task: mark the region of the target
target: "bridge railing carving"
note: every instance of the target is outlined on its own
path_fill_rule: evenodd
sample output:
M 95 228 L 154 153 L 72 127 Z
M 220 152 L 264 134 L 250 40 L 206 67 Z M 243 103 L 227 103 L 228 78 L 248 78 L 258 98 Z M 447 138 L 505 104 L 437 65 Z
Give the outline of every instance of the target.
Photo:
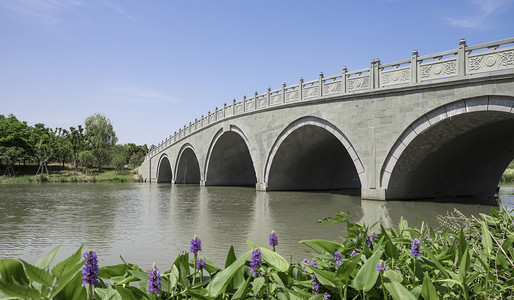
M 302 77 L 297 84 L 286 86 L 285 82 L 280 89 L 272 90 L 268 88 L 267 92 L 263 94 L 255 93 L 253 97 L 248 98 L 244 96 L 240 102 L 234 99 L 232 103 L 211 111 L 180 129 L 156 147 L 146 155 L 145 159 L 152 157 L 185 137 L 222 120 L 243 114 L 300 101 L 307 101 L 386 88 L 411 85 L 451 78 L 460 78 L 485 73 L 497 72 L 514 68 L 514 38 L 502 40 L 473 46 L 467 46 L 465 40 L 461 38 L 458 48 L 430 55 L 418 56 L 418 51 L 414 50 L 410 59 L 385 64 L 381 64 L 379 59 L 373 60 L 369 68 L 348 72 L 345 66 L 342 73 L 327 77 L 320 73 L 318 79 L 304 82 Z

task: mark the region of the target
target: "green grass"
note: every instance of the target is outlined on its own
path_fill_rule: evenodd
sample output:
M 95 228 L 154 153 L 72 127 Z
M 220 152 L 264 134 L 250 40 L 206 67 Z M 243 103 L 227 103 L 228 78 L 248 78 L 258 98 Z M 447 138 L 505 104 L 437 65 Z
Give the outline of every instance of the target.
M 511 163 L 507 168 L 503 174 L 501 178 L 501 181 L 504 182 L 514 182 L 514 163 Z
M 53 165 L 49 167 L 49 176 L 43 174 L 35 176 L 37 170 L 37 166 L 21 166 L 17 171 L 17 176 L 13 177 L 4 176 L 0 176 L 0 184 L 19 183 L 51 182 L 54 183 L 84 183 L 97 182 L 138 182 L 140 176 L 134 173 L 134 171 L 130 170 L 117 171 L 112 169 L 103 169 L 100 171 L 94 168 L 89 170 L 87 174 L 85 174 L 80 171 L 65 167 L 66 168 L 58 167 Z

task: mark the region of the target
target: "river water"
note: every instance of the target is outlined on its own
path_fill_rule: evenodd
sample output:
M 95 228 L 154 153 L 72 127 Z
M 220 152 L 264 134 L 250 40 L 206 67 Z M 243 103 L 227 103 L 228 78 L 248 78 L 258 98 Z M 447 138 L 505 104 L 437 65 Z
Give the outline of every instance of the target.
M 250 250 L 246 242 L 250 240 L 262 246 L 267 246 L 269 233 L 275 229 L 279 238 L 278 252 L 288 259 L 293 252 L 295 260 L 312 257 L 298 240 L 315 238 L 337 240 L 347 231 L 344 223 L 331 226 L 313 224 L 319 219 L 328 216 L 334 216 L 339 211 L 350 211 L 352 220 L 371 224 L 379 220 L 385 226 L 395 226 L 403 215 L 412 225 L 417 219 L 418 225 L 423 221 L 435 228 L 439 226 L 435 216 L 443 215 L 456 208 L 468 216 L 491 212 L 491 205 L 440 203 L 412 201 L 361 201 L 359 197 L 333 193 L 283 192 L 257 192 L 254 188 L 234 187 L 200 187 L 196 185 L 138 184 L 115 184 L 94 183 L 90 184 L 0 184 L 0 258 L 22 258 L 33 263 L 57 245 L 62 245 L 55 261 L 64 259 L 76 251 L 81 244 L 98 252 L 99 265 L 109 265 L 121 263 L 120 255 L 130 262 L 138 264 L 144 269 L 150 269 L 153 261 L 166 270 L 181 251 L 188 251 L 190 241 L 196 233 L 202 241 L 202 255 L 215 262 L 218 267 L 222 267 L 230 245 L 234 245 L 237 255 Z M 502 202 L 510 209 L 514 208 L 514 184 L 500 189 Z

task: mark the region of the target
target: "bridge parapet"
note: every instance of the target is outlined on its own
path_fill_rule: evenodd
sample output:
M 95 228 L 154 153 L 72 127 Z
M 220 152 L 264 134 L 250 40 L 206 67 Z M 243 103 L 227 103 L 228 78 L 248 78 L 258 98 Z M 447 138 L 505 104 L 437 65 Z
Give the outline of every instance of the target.
M 241 101 L 233 100 L 232 104 L 225 104 L 204 116 L 186 125 L 161 143 L 146 155 L 145 160 L 150 158 L 186 137 L 198 131 L 224 120 L 261 110 L 273 109 L 278 106 L 282 106 L 301 101 L 314 101 L 358 93 L 364 93 L 375 90 L 415 85 L 444 80 L 460 79 L 484 73 L 491 73 L 514 68 L 514 38 L 502 40 L 468 47 L 464 39 L 460 40 L 458 48 L 434 54 L 419 56 L 417 50 L 413 51 L 410 59 L 385 64 L 381 64 L 379 59 L 372 60 L 369 68 L 348 72 L 345 66 L 341 74 L 325 77 L 322 72 L 317 79 L 305 82 L 302 77 L 296 85 L 286 86 L 285 82 L 280 89 L 272 90 L 268 88 L 267 92 L 263 94 L 255 93 L 253 97 L 247 98 L 245 95 Z

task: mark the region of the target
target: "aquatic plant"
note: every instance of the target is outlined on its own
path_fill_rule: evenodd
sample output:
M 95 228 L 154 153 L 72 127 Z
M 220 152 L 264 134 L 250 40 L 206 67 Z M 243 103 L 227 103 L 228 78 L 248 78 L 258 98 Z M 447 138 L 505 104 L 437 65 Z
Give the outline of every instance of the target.
M 419 229 L 401 219 L 397 228 L 385 228 L 377 223 L 370 226 L 348 221 L 348 214 L 340 213 L 334 218 L 326 217 L 321 223 L 333 224 L 346 222 L 347 233 L 340 241 L 329 241 L 317 239 L 300 241 L 310 248 L 309 258 L 298 262 L 288 261 L 276 252 L 248 241 L 250 250 L 237 257 L 233 247 L 229 249 L 224 268 L 218 268 L 206 258 L 196 258 L 202 244 L 198 236 L 192 239 L 190 252 L 181 253 L 168 270 L 161 274 L 155 266 L 147 272 L 123 259 L 120 265 L 98 267 L 98 281 L 94 289 L 95 299 L 188 299 L 333 299 L 441 299 L 509 299 L 514 297 L 514 222 L 511 214 L 503 208 L 499 211 L 492 210 L 490 215 L 485 215 L 466 217 L 466 226 L 462 229 L 461 215 L 456 230 L 436 230 L 423 226 Z M 0 259 L 0 298 L 49 299 L 85 299 L 87 295 L 80 269 L 89 268 L 87 273 L 94 270 L 93 262 L 85 263 L 94 257 L 92 251 L 82 260 L 82 247 L 69 258 L 59 263 L 49 270 L 59 246 L 32 265 L 22 260 Z M 197 280 L 198 273 L 204 270 L 208 275 Z M 88 275 L 87 285 L 96 281 L 93 276 Z M 368 234 L 377 226 L 376 234 Z M 372 242 L 371 248 L 367 246 L 366 240 Z M 451 242 L 452 237 L 458 246 Z M 190 253 L 196 255 L 190 259 Z

